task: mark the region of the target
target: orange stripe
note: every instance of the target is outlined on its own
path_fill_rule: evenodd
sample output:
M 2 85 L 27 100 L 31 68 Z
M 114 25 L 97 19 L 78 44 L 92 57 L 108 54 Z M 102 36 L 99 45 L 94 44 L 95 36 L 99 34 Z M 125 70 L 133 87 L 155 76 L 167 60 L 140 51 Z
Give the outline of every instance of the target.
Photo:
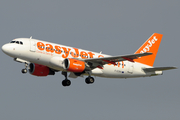
M 124 62 L 122 60 L 122 68 L 124 68 Z

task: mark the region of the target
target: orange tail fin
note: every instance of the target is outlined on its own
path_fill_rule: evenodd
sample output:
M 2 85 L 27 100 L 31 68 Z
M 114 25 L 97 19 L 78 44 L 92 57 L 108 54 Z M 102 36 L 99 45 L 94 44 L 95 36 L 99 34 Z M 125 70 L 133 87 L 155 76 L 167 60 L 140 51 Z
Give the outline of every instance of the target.
M 155 33 L 139 48 L 135 53 L 135 54 L 139 53 L 143 53 L 147 52 L 154 53 L 151 55 L 142 57 L 135 60 L 134 61 L 141 63 L 146 65 L 153 66 L 156 56 L 157 53 L 161 42 L 161 40 L 163 36 L 162 34 Z

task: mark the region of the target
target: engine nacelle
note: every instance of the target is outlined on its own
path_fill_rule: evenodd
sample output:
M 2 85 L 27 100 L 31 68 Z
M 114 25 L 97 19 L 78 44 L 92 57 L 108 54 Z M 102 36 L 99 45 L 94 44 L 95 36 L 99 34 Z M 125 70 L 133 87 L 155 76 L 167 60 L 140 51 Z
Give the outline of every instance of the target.
M 29 68 L 29 73 L 36 76 L 44 76 L 53 75 L 56 73 L 50 69 L 50 68 L 46 66 L 33 63 L 30 63 Z
M 64 61 L 64 69 L 75 73 L 83 73 L 81 72 L 85 71 L 86 68 L 85 63 L 86 62 L 82 61 L 70 58 L 66 58 Z

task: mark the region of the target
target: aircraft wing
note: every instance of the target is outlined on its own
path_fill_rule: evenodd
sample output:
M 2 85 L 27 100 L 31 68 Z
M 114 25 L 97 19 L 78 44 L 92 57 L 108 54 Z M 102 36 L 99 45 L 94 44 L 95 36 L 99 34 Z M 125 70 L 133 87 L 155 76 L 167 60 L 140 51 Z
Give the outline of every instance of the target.
M 88 63 L 88 62 L 93 63 L 98 63 L 100 65 L 109 64 L 109 63 L 117 65 L 116 64 L 115 62 L 126 61 L 134 62 L 133 59 L 136 59 L 140 57 L 151 55 L 153 53 L 140 53 L 138 54 L 125 55 L 119 56 L 105 57 L 98 58 L 84 59 L 84 61 Z
M 150 72 L 161 71 L 173 69 L 178 69 L 175 67 L 156 67 L 154 68 L 144 68 L 142 69 L 146 72 Z

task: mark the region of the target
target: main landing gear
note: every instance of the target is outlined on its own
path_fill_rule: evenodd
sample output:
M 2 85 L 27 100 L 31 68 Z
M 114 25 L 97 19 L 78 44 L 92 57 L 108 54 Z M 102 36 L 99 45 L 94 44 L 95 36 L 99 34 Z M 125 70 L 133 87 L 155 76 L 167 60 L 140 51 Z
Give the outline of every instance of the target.
M 62 72 L 62 76 L 63 74 L 65 76 L 65 80 L 62 81 L 62 84 L 64 87 L 69 86 L 71 85 L 71 81 L 67 79 L 67 72 Z M 87 84 L 91 84 L 95 82 L 93 81 L 95 81 L 93 77 L 92 78 L 88 72 L 89 76 L 85 79 L 85 81 Z
M 89 76 L 89 77 L 86 78 L 85 81 L 87 84 L 91 84 L 94 83 L 95 79 L 94 81 L 94 78 Z
M 91 84 L 95 82 L 93 81 L 95 81 L 93 77 L 91 77 L 91 72 L 86 72 L 90 75 L 85 79 L 85 81 L 87 84 Z
M 70 86 L 71 85 L 71 81 L 67 79 L 67 72 L 62 72 L 62 76 L 63 74 L 65 76 L 65 80 L 62 81 L 62 85 L 65 86 Z
M 24 74 L 27 73 L 28 69 L 27 71 L 28 65 L 28 63 L 25 63 L 25 68 L 20 71 Z

